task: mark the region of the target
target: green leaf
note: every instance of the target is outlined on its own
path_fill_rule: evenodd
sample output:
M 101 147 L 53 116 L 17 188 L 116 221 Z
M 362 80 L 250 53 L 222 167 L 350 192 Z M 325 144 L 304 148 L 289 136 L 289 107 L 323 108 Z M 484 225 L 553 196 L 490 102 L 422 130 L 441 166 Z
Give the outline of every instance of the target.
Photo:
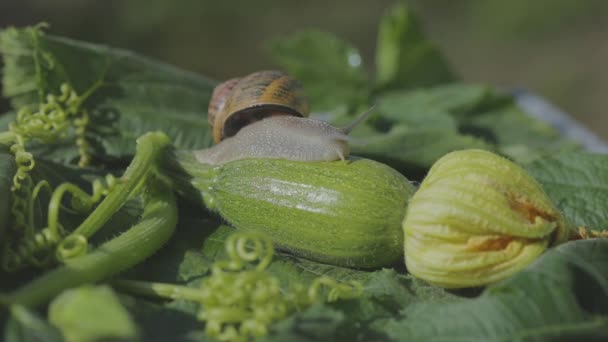
M 597 341 L 608 339 L 608 240 L 585 240 L 567 243 L 547 252 L 528 268 L 509 279 L 489 288 L 478 298 L 451 303 L 432 304 L 422 303 L 406 308 L 403 313 L 404 318 L 391 321 L 386 325 L 387 333 L 396 341 L 535 341 L 557 340 L 568 341 L 574 340 Z
M 512 106 L 512 101 L 510 97 L 499 93 L 490 87 L 479 85 L 458 83 L 436 86 L 431 88 L 407 91 L 393 91 L 385 93 L 378 97 L 380 118 L 374 117 L 377 131 L 358 129 L 353 132 L 354 141 L 352 148 L 354 154 L 365 156 L 388 164 L 404 173 L 412 179 L 420 179 L 437 159 L 449 152 L 460 149 L 477 148 L 492 150 L 500 149 L 502 141 L 498 141 L 492 130 L 496 129 L 500 133 L 502 129 L 493 126 L 478 124 L 475 120 L 484 121 L 478 117 L 488 117 L 487 120 L 498 120 L 494 116 L 498 113 L 490 110 Z M 508 115 L 523 116 L 526 121 L 539 125 L 534 119 L 529 118 L 519 110 Z M 358 139 L 364 142 L 357 145 Z M 551 128 L 549 132 L 555 133 Z
M 121 296 L 123 304 L 129 311 L 134 320 L 136 321 L 140 330 L 142 341 L 151 342 L 156 342 L 175 341 L 186 342 L 190 341 L 195 342 L 216 341 L 204 335 L 204 325 L 195 317 L 198 310 L 198 304 L 182 301 L 178 301 L 160 304 L 141 298 L 133 298 L 126 296 Z
M 386 269 L 371 273 L 364 285 L 364 292 L 361 298 L 336 302 L 331 306 L 344 313 L 346 320 L 343 324 L 340 335 L 346 340 L 358 340 L 362 341 L 382 339 L 387 339 L 384 330 L 384 326 L 389 318 L 397 316 L 402 309 L 420 302 L 431 303 L 446 303 L 457 300 L 458 297 L 440 288 L 428 284 L 409 275 L 399 274 L 393 270 Z
M 579 145 L 563 137 L 553 128 L 548 124 L 531 117 L 513 104 L 485 112 L 480 113 L 461 125 L 461 130 L 465 132 L 483 137 L 488 141 L 497 145 L 500 152 L 521 163 L 529 162 L 539 157 L 563 151 L 574 150 L 581 150 Z
M 190 282 L 208 274 L 213 261 L 213 259 L 207 256 L 201 248 L 203 243 L 207 244 L 220 224 L 217 219 L 208 217 L 206 211 L 197 215 L 195 209 L 188 210 L 183 204 L 180 208 L 180 214 L 176 231 L 167 244 L 155 254 L 123 275 L 124 279 L 134 279 L 161 282 L 176 283 Z
M 91 117 L 91 122 L 88 126 L 87 136 L 97 149 L 97 157 L 119 157 L 134 154 L 135 138 L 149 131 L 161 130 L 167 133 L 177 147 L 194 149 L 209 146 L 211 139 L 205 116 L 208 102 L 215 83 L 199 75 L 178 69 L 123 50 L 46 35 L 37 26 L 23 29 L 8 28 L 0 32 L 0 53 L 4 59 L 3 87 L 4 95 L 10 98 L 15 110 L 27 105 L 36 105 L 43 99 L 43 95 L 58 93 L 60 84 L 68 81 L 80 95 L 84 93 L 100 80 L 104 83 L 85 104 Z
M 299 342 L 328 341 L 337 340 L 341 324 L 345 319 L 343 314 L 326 306 L 320 305 L 315 305 L 304 311 L 297 313 L 284 320 L 273 325 L 268 336 L 258 340 L 263 341 L 290 341 Z
M 423 118 L 431 114 L 433 118 L 437 115 L 449 115 L 461 122 L 466 122 L 468 116 L 481 113 L 488 107 L 500 106 L 507 103 L 511 103 L 511 97 L 497 93 L 494 89 L 488 86 L 475 84 L 456 83 L 408 91 L 392 91 L 384 93 L 378 98 L 380 105 L 379 110 L 389 119 L 399 122 L 407 122 L 416 117 L 416 122 L 424 122 Z
M 36 313 L 22 306 L 15 305 L 10 308 L 11 315 L 4 329 L 4 341 L 9 342 L 63 342 L 64 340 L 59 330 L 58 330 L 47 322 Z
M 365 136 L 361 136 L 356 132 L 352 135 L 364 141 L 363 145 L 355 145 L 351 146 L 353 155 L 362 156 L 385 163 L 399 170 L 412 180 L 421 180 L 433 163 L 442 156 L 451 151 L 470 148 L 476 148 L 492 150 L 494 148 L 481 139 L 459 133 L 453 128 L 424 128 L 410 127 L 403 125 L 394 125 L 387 133 Z
M 321 340 L 366 341 L 371 340 L 388 340 L 383 331 L 384 320 L 398 314 L 400 309 L 420 301 L 445 303 L 458 299 L 444 290 L 429 285 L 405 275 L 400 275 L 392 270 L 385 269 L 380 271 L 369 273 L 364 283 L 364 292 L 361 298 L 339 301 L 335 303 L 314 306 L 307 310 L 295 314 L 283 321 L 276 323 L 272 328 L 269 337 L 262 340 L 294 340 L 298 341 Z
M 106 286 L 82 286 L 77 288 L 66 290 L 52 301 L 49 307 L 49 321 L 60 329 L 68 342 L 81 342 L 107 340 L 137 340 L 138 333 L 137 328 L 126 309 L 122 305 L 112 289 Z
M 313 111 L 333 110 L 340 107 L 354 108 L 359 104 L 366 104 L 368 96 L 368 81 L 364 71 L 361 57 L 357 49 L 333 35 L 322 31 L 311 30 L 300 32 L 290 37 L 273 41 L 270 45 L 271 52 L 273 56 L 281 66 L 302 83 L 310 100 Z
M 578 152 L 580 153 L 565 153 L 550 157 L 539 159 L 526 166 L 531 175 L 541 183 L 544 189 L 561 211 L 569 222 L 577 226 L 581 226 L 595 230 L 608 230 L 608 170 L 608 156 L 604 155 Z
M 378 88 L 384 90 L 391 89 L 420 87 L 453 81 L 455 78 L 443 57 L 436 48 L 427 41 L 418 22 L 410 9 L 405 4 L 398 4 L 389 10 L 382 20 L 380 24 L 377 42 L 376 57 L 376 81 Z

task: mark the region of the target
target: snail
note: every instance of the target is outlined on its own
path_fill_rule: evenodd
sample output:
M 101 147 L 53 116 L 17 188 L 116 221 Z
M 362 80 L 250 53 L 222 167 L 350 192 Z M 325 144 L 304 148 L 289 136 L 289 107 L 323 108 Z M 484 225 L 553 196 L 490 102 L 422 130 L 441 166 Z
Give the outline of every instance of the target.
M 308 101 L 298 81 L 279 71 L 261 71 L 249 75 L 241 79 L 231 79 L 217 86 L 214 91 L 210 102 L 208 119 L 212 128 L 214 140 L 217 144 L 213 147 L 195 152 L 195 156 L 199 162 L 215 165 L 222 164 L 235 160 L 249 158 L 274 158 L 301 161 L 330 161 L 347 158 L 350 152 L 348 134 L 371 113 L 371 109 L 361 115 L 346 127 L 335 127 L 324 121 L 307 118 L 309 111 Z
M 207 149 L 176 154 L 178 162 L 189 176 L 188 181 L 197 190 L 207 209 L 218 214 L 235 228 L 251 232 L 267 234 L 278 248 L 320 262 L 350 267 L 373 268 L 391 264 L 403 256 L 403 232 L 401 225 L 407 202 L 414 188 L 403 175 L 386 165 L 362 157 L 347 163 L 333 162 L 340 159 L 345 160 L 350 152 L 348 134 L 371 113 L 371 109 L 361 115 L 346 127 L 337 128 L 324 121 L 308 118 L 308 103 L 298 82 L 284 73 L 273 71 L 261 71 L 240 79 L 230 79 L 215 88 L 209 107 L 209 119 L 217 145 Z

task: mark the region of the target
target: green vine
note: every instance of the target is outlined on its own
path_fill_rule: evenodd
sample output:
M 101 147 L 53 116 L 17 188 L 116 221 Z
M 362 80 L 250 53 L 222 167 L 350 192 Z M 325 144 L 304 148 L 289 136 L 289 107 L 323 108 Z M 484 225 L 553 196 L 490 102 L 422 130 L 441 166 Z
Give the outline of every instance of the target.
M 85 136 L 89 117 L 82 105 L 103 83 L 103 76 L 80 97 L 68 84 L 61 84 L 59 96 L 50 94 L 45 97 L 45 102 L 41 103 L 35 111 L 28 106 L 19 110 L 14 121 L 9 124 L 8 131 L 0 135 L 0 143 L 10 144 L 10 150 L 15 157 L 17 170 L 13 178 L 11 212 L 13 216 L 13 233 L 18 241 L 11 246 L 5 243 L 2 249 L 2 268 L 7 271 L 14 271 L 29 264 L 38 267 L 47 266 L 55 260 L 52 254 L 53 248 L 62 241 L 65 232 L 59 221 L 59 212 L 63 195 L 68 191 L 72 196 L 73 209 L 80 212 L 89 211 L 114 184 L 115 180 L 110 175 L 103 186 L 101 180 L 93 182 L 93 192 L 91 196 L 73 184 L 65 183 L 53 190 L 48 182 L 43 181 L 35 185 L 30 172 L 35 168 L 35 160 L 32 154 L 25 149 L 28 142 L 34 140 L 44 143 L 52 143 L 67 136 L 69 129 L 73 126 L 80 157 L 79 162 L 80 167 L 86 166 L 91 160 L 88 141 Z M 34 207 L 43 188 L 52 193 L 49 205 L 47 227 L 37 230 L 34 220 Z M 69 241 L 74 246 L 69 253 L 62 251 L 58 253 L 60 259 L 72 255 L 86 251 L 86 239 L 73 238 Z
M 229 259 L 215 262 L 212 268 L 211 275 L 203 279 L 199 288 L 149 282 L 121 280 L 113 283 L 117 288 L 131 293 L 175 299 L 184 299 L 200 303 L 198 318 L 205 323 L 205 333 L 221 341 L 246 341 L 252 338 L 268 335 L 268 326 L 293 312 L 304 309 L 317 302 L 325 301 L 332 302 L 337 300 L 359 297 L 363 291 L 362 283 L 357 282 L 341 283 L 327 276 L 316 278 L 308 288 L 301 284 L 292 285 L 287 291 L 281 288 L 279 279 L 266 271 L 272 260 L 274 251 L 271 241 L 265 236 L 247 232 L 241 232 L 230 235 L 227 239 L 224 246 Z M 253 268 L 248 266 L 254 264 Z
M 153 253 L 167 241 L 174 231 L 177 221 L 177 208 L 171 185 L 164 176 L 158 173 L 157 165 L 171 145 L 169 138 L 161 132 L 151 132 L 139 138 L 135 157 L 121 178 L 89 216 L 92 220 L 85 220 L 79 227 L 79 233 L 73 232 L 62 243 L 66 250 L 79 248 L 78 241 L 95 232 L 130 198 L 137 195 L 143 197 L 144 211 L 139 222 L 123 233 L 86 254 L 72 255 L 64 260 L 63 264 L 11 293 L 7 294 L 0 294 L 0 305 L 6 306 L 15 304 L 34 306 L 42 304 L 65 289 L 87 283 L 99 281 L 130 267 L 140 262 Z M 69 191 L 69 185 L 58 190 Z M 67 246 L 74 242 L 76 246 Z

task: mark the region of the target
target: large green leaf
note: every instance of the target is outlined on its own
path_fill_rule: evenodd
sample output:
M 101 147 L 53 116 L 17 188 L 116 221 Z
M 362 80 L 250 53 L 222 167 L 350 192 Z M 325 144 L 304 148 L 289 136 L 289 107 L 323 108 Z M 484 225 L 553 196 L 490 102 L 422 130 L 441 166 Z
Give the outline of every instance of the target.
M 115 157 L 134 153 L 135 139 L 147 131 L 161 130 L 167 133 L 178 148 L 203 148 L 210 144 L 208 125 L 205 118 L 207 105 L 215 83 L 199 75 L 178 69 L 123 50 L 46 35 L 37 26 L 21 29 L 9 28 L 0 32 L 0 52 L 5 63 L 3 78 L 3 94 L 11 99 L 13 108 L 18 109 L 26 105 L 36 105 L 44 99 L 43 95 L 58 93 L 60 84 L 67 82 L 72 85 L 79 94 L 83 94 L 98 80 L 103 80 L 103 85 L 86 104 L 92 117 L 88 129 L 88 136 L 98 148 L 97 154 Z
M 440 127 L 434 128 L 417 127 L 402 125 L 393 125 L 389 131 L 383 134 L 379 133 L 372 135 L 361 135 L 357 132 L 354 133 L 355 138 L 360 138 L 364 143 L 352 146 L 352 153 L 385 163 L 401 171 L 411 180 L 421 180 L 430 166 L 443 155 L 452 151 L 470 148 L 493 149 L 492 145 L 488 144 L 483 140 L 472 136 L 459 133 L 455 128 Z
M 415 90 L 386 92 L 378 96 L 377 110 L 381 116 L 371 116 L 366 129 L 358 128 L 351 134 L 355 137 L 352 147 L 353 153 L 384 162 L 398 169 L 413 179 L 419 179 L 438 158 L 451 151 L 469 148 L 479 148 L 496 151 L 508 156 L 519 162 L 526 162 L 550 153 L 567 150 L 578 150 L 579 146 L 563 137 L 549 125 L 530 117 L 514 104 L 511 97 L 487 86 L 457 83 Z
M 478 298 L 451 303 L 433 304 L 423 303 L 408 307 L 402 313 L 404 318 L 392 321 L 386 326 L 388 334 L 396 341 L 546 341 L 550 340 L 569 341 L 577 340 L 592 341 L 603 341 L 608 339 L 608 240 L 586 240 L 567 243 L 549 251 L 529 267 L 515 276 L 489 288 Z
M 431 286 L 408 275 L 401 275 L 392 270 L 387 269 L 371 273 L 363 283 L 364 287 L 364 293 L 360 298 L 340 301 L 335 303 L 314 306 L 275 324 L 271 327 L 269 337 L 262 340 L 281 341 L 310 341 L 314 340 L 341 341 L 377 341 L 390 340 L 384 332 L 384 326 L 387 319 L 396 315 L 403 308 L 420 302 L 435 303 L 448 303 L 459 298 L 441 289 Z
M 581 153 L 564 153 L 558 155 L 537 160 L 527 166 L 527 170 L 542 184 L 545 190 L 565 216 L 568 221 L 576 226 L 581 226 L 595 230 L 601 230 L 608 231 L 608 155 Z
M 369 85 L 364 71 L 361 57 L 357 49 L 332 34 L 320 31 L 313 30 L 300 32 L 288 38 L 276 40 L 270 45 L 273 56 L 281 66 L 301 82 L 310 98 L 312 109 L 317 111 L 332 110 L 338 107 L 355 107 L 359 104 L 365 104 L 367 100 Z
M 382 93 L 378 98 L 380 108 L 386 117 L 399 122 L 408 121 L 412 118 L 421 118 L 417 121 L 428 123 L 433 122 L 432 118 L 440 113 L 444 115 L 449 115 L 461 122 L 466 122 L 469 117 L 484 112 L 487 108 L 499 107 L 513 102 L 511 97 L 500 93 L 488 86 L 476 84 L 455 83 L 453 84 L 441 85 L 420 89 L 405 91 L 401 90 Z M 429 113 L 433 115 L 430 120 L 421 120 L 428 117 Z
M 529 116 L 514 104 L 510 104 L 489 111 L 481 112 L 461 125 L 462 129 L 468 133 L 483 137 L 490 142 L 497 145 L 498 151 L 521 163 L 529 162 L 540 157 L 558 152 L 570 150 L 580 150 L 580 145 L 562 136 L 552 127 L 548 124 L 540 121 Z
M 390 89 L 423 87 L 440 83 L 453 81 L 455 78 L 443 57 L 436 48 L 426 40 L 419 24 L 409 8 L 403 4 L 398 4 L 387 12 L 380 24 L 377 42 L 376 59 L 376 79 L 378 87 L 383 90 Z

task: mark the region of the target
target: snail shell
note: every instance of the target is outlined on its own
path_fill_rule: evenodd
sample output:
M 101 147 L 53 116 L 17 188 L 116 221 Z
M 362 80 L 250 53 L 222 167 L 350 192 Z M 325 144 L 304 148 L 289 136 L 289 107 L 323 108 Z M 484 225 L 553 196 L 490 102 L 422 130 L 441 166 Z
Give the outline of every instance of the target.
M 286 115 L 306 118 L 309 114 L 309 105 L 300 83 L 285 73 L 278 71 L 259 71 L 240 79 L 231 79 L 217 86 L 214 90 L 208 112 L 208 119 L 212 128 L 214 141 L 218 143 L 224 139 L 233 136 L 242 128 L 253 122 L 272 116 Z

